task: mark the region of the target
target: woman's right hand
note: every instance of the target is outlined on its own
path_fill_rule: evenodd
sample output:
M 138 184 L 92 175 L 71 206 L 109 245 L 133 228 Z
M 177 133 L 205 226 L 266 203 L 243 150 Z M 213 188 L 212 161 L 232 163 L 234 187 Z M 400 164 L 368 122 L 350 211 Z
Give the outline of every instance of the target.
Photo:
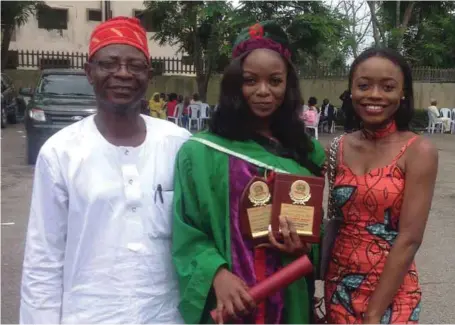
M 229 271 L 224 268 L 220 268 L 216 274 L 212 284 L 214 288 L 217 300 L 217 319 L 215 319 L 216 323 L 221 324 L 223 323 L 223 311 L 226 310 L 227 314 L 235 320 L 236 319 L 247 315 L 253 312 L 256 308 L 256 304 L 248 292 L 248 287 L 244 281 Z

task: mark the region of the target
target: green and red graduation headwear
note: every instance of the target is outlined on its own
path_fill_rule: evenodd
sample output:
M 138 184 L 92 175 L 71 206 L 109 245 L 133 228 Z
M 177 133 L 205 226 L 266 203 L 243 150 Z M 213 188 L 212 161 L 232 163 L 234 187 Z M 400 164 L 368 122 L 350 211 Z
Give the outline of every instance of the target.
M 252 51 L 256 49 L 269 49 L 277 52 L 287 59 L 291 61 L 291 53 L 289 49 L 289 40 L 286 33 L 281 28 L 279 25 L 272 21 L 263 21 L 265 22 L 260 22 L 241 31 L 235 42 L 233 47 L 232 58 L 235 58 L 244 53 Z

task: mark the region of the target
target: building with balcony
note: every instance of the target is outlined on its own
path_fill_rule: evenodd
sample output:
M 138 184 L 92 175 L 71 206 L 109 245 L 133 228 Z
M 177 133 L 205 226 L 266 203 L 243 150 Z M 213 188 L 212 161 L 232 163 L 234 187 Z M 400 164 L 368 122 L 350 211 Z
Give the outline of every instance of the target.
M 54 19 L 44 19 L 39 13 L 35 16 L 29 18 L 26 24 L 21 27 L 16 29 L 13 35 L 9 50 L 15 52 L 34 51 L 38 52 L 47 51 L 88 54 L 89 39 L 93 28 L 107 17 L 125 16 L 134 17 L 139 15 L 144 8 L 143 1 L 112 1 L 105 0 L 101 1 L 45 1 L 50 8 L 50 14 Z M 153 29 L 145 23 L 144 26 L 148 33 L 150 53 L 152 57 L 181 57 L 181 54 L 177 54 L 177 47 L 167 46 L 160 46 L 155 42 L 150 39 L 153 34 Z

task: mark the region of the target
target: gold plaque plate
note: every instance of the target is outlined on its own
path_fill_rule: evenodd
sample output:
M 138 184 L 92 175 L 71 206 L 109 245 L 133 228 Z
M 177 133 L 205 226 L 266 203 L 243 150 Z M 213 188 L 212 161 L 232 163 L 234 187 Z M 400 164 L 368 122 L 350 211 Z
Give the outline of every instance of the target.
M 268 231 L 271 220 L 272 210 L 272 204 L 267 205 L 249 208 L 247 210 L 248 218 L 251 231 L 253 238 L 258 238 L 268 236 Z
M 313 235 L 314 210 L 314 206 L 308 206 L 292 204 L 282 203 L 281 208 L 280 215 L 285 216 L 294 223 L 298 235 Z

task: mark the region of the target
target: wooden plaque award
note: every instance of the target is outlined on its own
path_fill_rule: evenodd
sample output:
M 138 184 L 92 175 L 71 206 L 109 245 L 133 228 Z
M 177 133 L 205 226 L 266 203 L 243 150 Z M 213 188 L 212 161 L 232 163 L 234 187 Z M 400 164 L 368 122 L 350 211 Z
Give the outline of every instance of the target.
M 243 236 L 252 240 L 256 246 L 257 245 L 268 242 L 268 228 L 271 223 L 272 207 L 272 196 L 273 184 L 269 184 L 266 179 L 258 177 L 253 177 L 247 185 L 241 197 L 240 202 L 239 211 L 241 232 Z
M 277 173 L 274 181 L 272 217 L 271 215 L 272 232 L 277 233 L 280 231 L 279 226 L 279 217 L 284 216 L 293 221 L 298 234 L 305 242 L 312 243 L 320 243 L 320 227 L 322 220 L 322 211 L 323 195 L 325 180 L 323 177 L 314 177 Z

